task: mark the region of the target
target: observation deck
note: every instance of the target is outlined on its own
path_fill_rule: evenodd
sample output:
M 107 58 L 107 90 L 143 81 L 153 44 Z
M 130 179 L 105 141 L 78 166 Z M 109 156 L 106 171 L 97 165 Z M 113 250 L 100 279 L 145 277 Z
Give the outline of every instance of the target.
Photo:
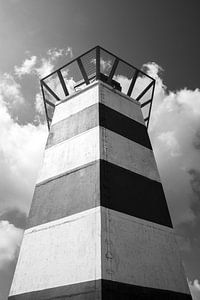
M 155 86 L 155 79 L 127 62 L 101 47 L 97 46 L 74 59 L 40 80 L 41 87 L 45 110 L 48 128 L 50 128 L 55 107 L 58 103 L 65 100 L 72 94 L 77 93 L 88 85 L 97 80 L 99 80 L 111 86 L 118 91 L 140 102 L 145 123 L 148 129 Z

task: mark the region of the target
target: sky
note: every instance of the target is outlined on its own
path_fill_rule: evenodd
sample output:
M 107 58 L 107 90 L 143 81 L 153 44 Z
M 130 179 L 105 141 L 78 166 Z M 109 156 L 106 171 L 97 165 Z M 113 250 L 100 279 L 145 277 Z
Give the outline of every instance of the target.
M 38 171 L 41 165 L 42 157 L 47 136 L 47 128 L 39 85 L 39 79 L 96 45 L 102 46 L 137 67 L 142 68 L 157 80 L 149 132 L 166 196 L 187 278 L 194 300 L 200 299 L 200 139 L 200 99 L 199 60 L 200 46 L 199 1 L 129 0 L 120 1 L 110 0 L 0 0 L 0 162 L 0 300 L 6 300 L 9 290 L 30 206 Z

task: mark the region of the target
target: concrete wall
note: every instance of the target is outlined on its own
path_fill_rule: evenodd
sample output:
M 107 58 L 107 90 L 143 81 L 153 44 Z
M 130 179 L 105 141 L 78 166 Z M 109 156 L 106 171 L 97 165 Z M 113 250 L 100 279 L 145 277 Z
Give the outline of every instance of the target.
M 60 174 L 71 171 L 76 168 L 89 163 L 98 159 L 99 159 L 99 148 L 100 150 L 99 141 L 99 127 L 95 127 L 83 133 L 65 141 L 45 150 L 44 160 L 43 161 L 43 165 L 38 177 L 37 184 L 48 179 L 59 175 Z
M 161 225 L 150 222 L 112 210 L 103 207 L 101 208 L 102 214 L 102 230 L 102 266 L 103 278 L 110 280 L 136 285 L 185 293 L 189 292 L 180 258 L 180 256 L 172 229 Z
M 101 158 L 119 166 L 157 181 L 161 181 L 159 176 L 158 171 L 153 153 L 153 151 L 133 141 L 104 128 L 101 128 L 100 132 L 101 150 Z
M 24 237 L 21 248 L 19 258 L 10 292 L 10 296 L 25 293 L 61 286 L 69 285 L 86 281 L 96 280 L 101 278 L 101 228 L 100 207 L 92 209 L 74 215 L 41 225 L 33 227 L 25 231 Z
M 137 286 L 154 290 L 153 295 L 151 290 L 147 292 L 147 299 L 162 299 L 153 297 L 157 290 L 164 292 L 169 291 L 188 294 L 188 289 L 172 229 L 171 222 L 153 153 L 144 123 L 139 103 L 102 83 L 96 82 L 77 94 L 56 106 L 50 134 L 45 151 L 43 165 L 39 175 L 29 218 L 29 228 L 25 232 L 10 294 L 12 300 L 52 299 L 52 289 L 57 291 L 55 298 L 61 297 L 62 287 L 71 287 L 66 289 L 62 300 L 72 296 L 71 291 L 81 290 L 82 296 L 78 295 L 77 299 L 94 299 L 92 295 L 85 297 L 85 291 L 92 288 L 94 292 L 106 283 L 111 283 L 111 291 L 115 282 L 125 285 L 124 289 L 126 294 L 127 284 L 137 290 Z M 137 295 L 131 292 L 127 299 L 133 299 L 130 295 Z M 45 299 L 43 292 L 48 291 Z M 175 299 L 174 293 L 169 299 Z M 100 299 L 99 293 L 96 299 Z
M 52 125 L 75 114 L 80 111 L 95 104 L 99 102 L 104 104 L 109 107 L 142 124 L 144 124 L 142 113 L 140 108 L 140 104 L 136 101 L 117 91 L 113 89 L 107 85 L 99 82 L 94 82 L 96 83 L 90 85 L 85 89 L 81 91 L 77 94 L 73 95 L 63 102 L 57 105 L 53 115 Z

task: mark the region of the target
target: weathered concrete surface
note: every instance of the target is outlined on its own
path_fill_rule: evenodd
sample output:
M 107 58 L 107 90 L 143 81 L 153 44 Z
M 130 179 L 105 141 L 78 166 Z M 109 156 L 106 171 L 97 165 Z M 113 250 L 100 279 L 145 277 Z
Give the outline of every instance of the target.
M 98 299 L 100 293 L 95 294 L 95 289 L 101 279 L 101 285 L 104 289 L 102 299 L 124 299 L 123 294 L 129 299 L 146 295 L 146 299 L 158 299 L 163 295 L 164 299 L 182 299 L 180 295 L 175 298 L 174 293 L 168 298 L 168 292 L 189 293 L 176 244 L 170 225 L 170 220 L 164 197 L 160 187 L 160 179 L 152 150 L 138 142 L 134 141 L 134 135 L 126 135 L 126 127 L 122 133 L 120 128 L 113 130 L 107 122 L 108 129 L 95 125 L 97 120 L 97 110 L 92 111 L 92 106 L 100 103 L 114 110 L 139 123 L 144 124 L 139 104 L 104 84 L 98 82 L 88 86 L 85 90 L 57 105 L 52 124 L 58 128 L 54 133 L 55 143 L 49 140 L 51 147 L 45 150 L 44 161 L 30 214 L 30 227 L 25 233 L 15 274 L 10 294 L 12 300 L 42 299 L 50 299 L 49 292 L 52 288 L 57 298 L 66 299 L 73 294 L 64 295 L 63 287 L 69 287 L 68 291 L 72 291 L 76 284 L 78 288 L 82 282 L 86 284 L 81 286 L 87 290 L 93 288 L 88 296 L 78 294 L 77 299 L 91 300 L 94 295 Z M 103 164 L 112 165 L 112 171 L 107 172 L 109 168 L 101 168 Z M 73 116 L 76 120 L 76 124 L 69 126 Z M 99 195 L 100 193 L 100 204 L 110 208 L 99 207 Z M 114 123 L 124 117 L 118 115 Z M 61 129 L 59 122 L 64 122 L 65 126 Z M 98 206 L 87 210 L 88 205 Z M 92 119 L 84 125 L 87 117 Z M 86 108 L 92 113 L 83 113 Z M 81 122 L 79 111 L 84 116 Z M 155 189 L 156 197 L 153 196 L 153 186 Z M 166 227 L 155 223 L 165 223 Z M 117 290 L 122 292 L 118 298 Z M 148 190 L 150 197 L 144 193 Z M 123 124 L 131 125 L 124 120 Z M 123 186 L 120 181 L 126 181 Z M 20 293 L 26 295 L 21 298 Z M 140 193 L 137 189 L 140 184 Z M 108 294 L 104 293 L 107 288 Z M 45 224 L 33 226 L 40 223 Z M 141 211 L 142 207 L 146 212 Z M 150 217 L 153 222 L 149 222 Z
M 36 186 L 28 219 L 27 227 L 31 227 L 65 217 L 100 205 L 100 182 L 99 178 L 100 170 L 99 171 L 100 165 L 99 161 L 96 161 L 73 171 L 60 176 Z
M 101 158 L 119 166 L 152 179 L 160 182 L 160 177 L 158 171 L 153 153 L 153 151 L 145 147 L 111 131 L 101 127 L 100 132 L 101 154 Z
M 67 118 L 60 121 L 51 126 L 50 132 L 48 138 L 46 148 L 48 148 L 56 144 L 64 141 L 82 133 L 99 125 L 99 112 L 98 105 L 96 104 L 82 110 L 77 113 L 72 115 Z
M 101 231 L 102 235 L 102 278 L 119 282 L 148 287 L 185 293 L 189 294 L 188 288 L 180 258 L 180 256 L 172 229 L 137 218 L 111 210 L 102 207 L 102 227 Z
M 88 164 L 46 181 L 36 186 L 30 211 L 27 226 L 30 227 L 48 222 L 101 205 L 112 209 L 164 225 L 172 227 L 170 217 L 161 183 L 150 179 L 106 161 L 99 160 Z
M 118 91 L 103 83 L 100 83 L 99 88 L 99 101 L 109 107 L 132 119 L 142 124 L 145 124 L 140 106 L 140 103 L 126 96 Z
M 21 248 L 19 258 L 10 292 L 10 296 L 45 289 L 96 280 L 101 278 L 101 230 L 100 207 L 92 209 L 48 223 L 34 227 L 25 231 L 24 237 Z
M 94 82 L 96 83 L 90 85 L 85 89 L 77 94 L 73 95 L 66 100 L 58 104 L 55 109 L 53 118 L 52 125 L 77 113 L 88 107 L 100 102 L 101 103 L 109 107 L 142 124 L 144 124 L 142 113 L 140 107 L 140 103 L 126 96 L 118 91 L 114 90 L 109 86 L 103 83 L 99 82 Z
M 9 300 L 57 300 L 55 299 L 64 300 L 68 299 L 71 300 L 102 300 L 102 284 L 102 280 L 95 280 L 93 281 L 88 281 L 70 285 L 62 286 L 30 292 L 25 293 L 16 295 L 9 297 Z M 180 300 L 186 300 L 184 299 L 180 298 L 182 299 Z M 103 299 L 107 299 L 108 298 L 103 298 Z M 167 300 L 169 299 L 168 297 Z
M 103 104 L 99 103 L 99 110 L 100 126 L 112 131 L 129 139 L 150 149 L 152 149 L 146 126 L 114 110 Z
M 45 150 L 45 152 L 42 169 L 41 169 L 37 183 L 39 183 L 43 181 L 51 178 L 60 174 L 67 172 L 76 168 L 94 161 L 99 159 L 99 127 L 96 127 L 83 133 L 65 141 Z
M 33 227 L 25 231 L 24 237 L 14 278 L 10 293 L 10 296 L 47 290 L 49 296 L 48 289 L 53 288 L 55 293 L 59 293 L 59 287 L 69 285 L 68 291 L 71 291 L 71 285 L 77 284 L 77 289 L 82 282 L 87 287 L 90 282 L 94 280 L 94 290 L 95 288 L 95 281 L 101 279 L 110 281 L 119 282 L 116 287 L 109 283 L 110 287 L 110 291 L 117 289 L 117 286 L 122 286 L 125 295 L 129 292 L 128 296 L 136 294 L 140 286 L 147 290 L 143 291 L 149 300 L 150 295 L 155 295 L 155 299 L 160 299 L 156 295 L 163 295 L 170 295 L 169 299 L 174 299 L 174 294 L 167 293 L 167 291 L 172 291 L 180 293 L 189 294 L 187 283 L 184 274 L 172 229 L 102 207 L 94 208 L 56 221 Z M 177 299 L 191 299 L 185 295 L 177 295 Z M 161 290 L 164 292 L 148 291 L 147 287 Z M 124 284 L 131 284 L 132 288 L 128 287 L 126 292 Z
M 97 281 L 82 282 L 82 283 L 58 287 L 54 288 L 31 292 L 9 297 L 9 300 L 52 300 L 57 299 L 64 300 L 68 299 L 73 300 L 109 300 L 107 299 L 121 300 L 140 299 L 147 300 L 151 299 L 156 300 L 175 300 L 192 300 L 192 298 L 189 294 L 185 294 L 177 292 L 167 290 L 163 290 L 140 286 L 137 286 L 118 282 L 109 280 L 95 280 Z
M 148 135 L 147 131 L 146 126 L 140 123 L 101 103 L 97 103 L 86 108 L 72 115 L 67 118 L 60 121 L 51 126 L 49 136 L 47 142 L 46 148 L 48 148 L 73 137 L 99 125 L 123 136 L 150 149 L 152 149 L 150 141 Z
M 140 175 L 136 173 L 130 171 L 126 169 L 110 163 L 106 161 L 101 161 L 100 168 L 100 181 L 101 201 L 101 205 L 108 208 L 130 215 L 146 220 L 167 226 L 172 227 L 172 223 L 170 217 L 163 189 L 161 183 Z
M 83 165 L 91 162 L 100 158 L 142 175 L 154 180 L 160 181 L 160 179 L 154 157 L 152 150 L 151 150 L 109 130 L 97 126 L 83 133 L 47 149 L 46 149 L 42 168 L 39 175 L 38 183 Z M 100 148 L 100 142 L 101 144 L 101 157 L 99 152 Z M 101 133 L 101 138 L 99 135 L 99 130 Z
M 67 118 L 72 115 L 98 102 L 99 96 L 98 98 L 99 92 L 98 82 L 94 84 L 89 86 L 85 89 L 77 94 L 75 94 L 67 99 L 67 101 L 64 101 L 56 106 L 52 122 L 52 125 L 62 120 Z

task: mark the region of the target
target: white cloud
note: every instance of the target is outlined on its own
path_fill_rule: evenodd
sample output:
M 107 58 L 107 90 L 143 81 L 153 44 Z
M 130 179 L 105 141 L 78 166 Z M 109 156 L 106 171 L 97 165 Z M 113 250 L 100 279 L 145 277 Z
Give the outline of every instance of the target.
M 47 51 L 48 56 L 50 56 L 51 60 L 55 60 L 60 57 L 65 56 L 71 55 L 70 56 L 71 59 L 73 56 L 72 48 L 70 47 L 65 48 L 67 49 L 59 48 L 60 49 L 56 48 L 50 49 Z
M 200 300 L 200 284 L 198 280 L 196 278 L 193 282 L 189 281 L 188 284 L 189 282 L 189 287 L 192 295 L 192 299 L 195 300 Z
M 120 84 L 122 88 L 122 89 L 121 91 L 126 94 L 127 94 L 129 86 L 130 86 L 131 80 L 130 80 L 126 77 L 122 75 L 116 75 L 118 76 L 114 76 L 114 80 L 115 80 L 120 83 Z
M 42 78 L 52 72 L 54 68 L 54 64 L 53 61 L 57 59 L 59 56 L 59 52 L 54 53 L 53 49 L 52 56 L 49 58 L 44 58 L 38 59 L 35 55 L 30 57 L 29 59 L 25 59 L 21 66 L 15 66 L 15 74 L 19 77 L 21 78 L 22 76 L 27 75 L 34 74 Z M 51 53 L 51 48 L 48 52 L 49 56 Z
M 72 48 L 70 47 L 69 47 L 65 49 L 59 49 L 55 48 L 47 50 L 46 57 L 41 58 L 34 55 L 30 56 L 30 58 L 25 59 L 21 66 L 16 66 L 14 67 L 16 75 L 21 78 L 22 76 L 27 75 L 33 74 L 38 76 L 42 78 L 51 73 L 55 67 L 55 65 L 57 62 L 59 58 L 64 58 L 69 55 L 71 59 L 73 56 Z
M 104 60 L 101 56 L 100 59 L 100 64 L 101 72 L 105 73 L 106 74 L 109 72 L 112 66 L 112 61 L 110 60 Z M 92 64 L 96 65 L 96 60 L 94 57 L 91 61 Z
M 8 106 L 12 106 L 16 104 L 20 104 L 24 103 L 24 99 L 22 94 L 21 92 L 21 88 L 20 84 L 16 82 L 16 81 L 12 75 L 7 73 L 3 73 L 5 74 L 0 74 L 0 101 L 4 102 Z
M 4 95 L 0 95 L 0 167 L 2 176 L 0 176 L 0 188 L 1 192 L 0 203 L 0 210 L 11 207 L 18 207 L 22 210 L 27 212 L 30 202 L 33 190 L 34 183 L 36 179 L 38 168 L 39 167 L 46 135 L 46 125 L 35 126 L 31 124 L 24 125 L 20 125 L 12 119 L 8 111 Z
M 6 221 L 0 221 L 0 266 L 0 270 L 5 268 L 7 264 L 11 262 L 15 259 L 17 258 L 19 249 L 21 242 L 23 234 L 23 230 L 15 227 L 14 225 L 5 220 Z
M 37 93 L 35 99 L 35 103 L 36 111 L 40 114 L 44 115 L 45 111 L 44 113 L 44 105 L 43 100 L 41 94 L 42 93 Z
M 104 60 L 101 56 L 100 61 L 100 65 L 102 72 L 106 72 L 105 73 L 109 72 L 112 66 L 112 64 L 111 60 Z
M 20 67 L 16 66 L 15 65 L 15 70 L 16 76 L 17 74 L 20 78 L 22 75 L 29 74 L 32 72 L 33 68 L 36 64 L 37 60 L 37 57 L 34 55 L 29 58 L 25 59 L 21 66 Z
M 0 221 L 0 299 L 2 300 L 6 300 L 9 292 L 10 286 L 11 283 L 14 270 L 17 259 L 20 246 L 23 235 L 23 230 L 15 227 L 14 225 L 5 220 L 4 221 Z
M 42 58 L 40 66 L 36 68 L 35 69 L 36 74 L 41 78 L 42 78 L 49 74 L 53 71 L 54 67 L 54 65 L 51 59 L 48 59 Z
M 181 156 L 180 147 L 177 140 L 175 136 L 175 132 L 173 131 L 165 131 L 167 132 L 162 132 L 157 138 L 162 142 L 164 143 L 164 147 L 165 145 L 169 151 L 171 156 Z

